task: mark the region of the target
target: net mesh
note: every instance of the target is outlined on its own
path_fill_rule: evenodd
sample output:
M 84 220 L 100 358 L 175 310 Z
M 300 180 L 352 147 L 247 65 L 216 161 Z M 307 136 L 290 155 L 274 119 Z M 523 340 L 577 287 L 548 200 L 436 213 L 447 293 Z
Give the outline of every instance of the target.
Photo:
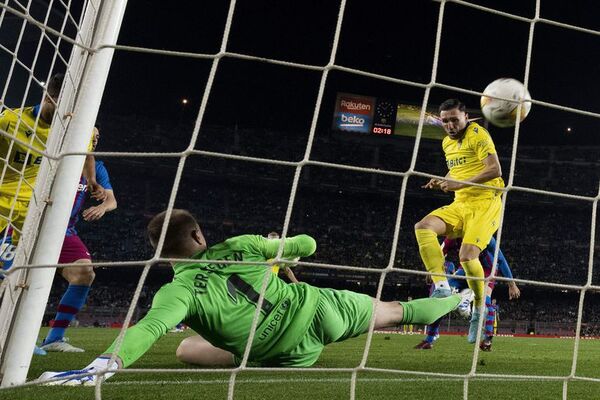
M 2 170 L 0 175 L 3 203 L 1 218 L 5 221 L 3 228 L 10 222 L 10 228 L 2 231 L 2 257 L 6 268 L 11 261 L 22 264 L 30 257 L 36 239 L 39 222 L 44 211 L 59 158 L 59 150 L 63 143 L 73 107 L 75 90 L 78 86 L 89 51 L 99 2 L 79 3 L 52 1 L 47 3 L 7 1 L 1 4 L 0 23 L 3 39 L 0 44 L 1 74 L 4 82 L 0 99 L 0 108 L 3 118 L 0 134 L 7 144 L 1 152 Z M 23 289 L 27 287 L 27 270 L 17 269 L 0 286 L 0 294 L 3 300 L 0 312 L 3 321 L 11 321 Z M 39 136 L 38 126 L 49 122 L 42 122 L 43 107 L 39 106 L 31 112 L 28 106 L 32 104 L 41 104 L 45 100 L 56 107 L 49 140 Z M 48 84 L 54 75 L 66 72 L 60 96 L 48 94 Z M 5 342 L 12 323 L 3 323 L 0 328 L 0 341 L 3 353 Z M 37 176 L 39 184 L 34 183 L 35 176 L 27 172 L 35 164 L 41 164 Z M 28 204 L 20 192 L 25 189 L 32 193 Z M 20 239 L 20 246 L 15 250 L 17 235 Z M 29 207 L 26 220 L 23 207 Z M 88 19 L 83 27 L 82 22 L 87 13 Z M 75 51 L 78 46 L 83 51 Z
M 168 204 L 167 221 L 173 208 L 187 159 L 192 155 L 291 167 L 295 168 L 283 228 L 283 238 L 287 235 L 302 170 L 307 166 L 315 166 L 399 177 L 402 181 L 389 261 L 384 269 L 374 269 L 324 263 L 300 262 L 304 266 L 363 272 L 379 275 L 376 298 L 380 299 L 386 277 L 393 273 L 427 276 L 426 272 L 394 267 L 409 177 L 444 178 L 415 169 L 423 128 L 424 113 L 428 106 L 431 89 L 437 88 L 478 96 L 483 93 L 445 84 L 437 79 L 438 65 L 446 5 L 450 3 L 530 24 L 523 84 L 528 86 L 535 29 L 540 23 L 593 35 L 600 35 L 598 31 L 540 18 L 540 0 L 536 1 L 535 18 L 527 18 L 459 0 L 440 0 L 434 54 L 429 83 L 422 83 L 381 75 L 336 64 L 336 55 L 347 1 L 341 0 L 328 63 L 324 65 L 311 65 L 230 52 L 227 48 L 236 9 L 236 0 L 230 3 L 219 52 L 212 54 L 190 53 L 129 46 L 113 46 L 120 51 L 161 54 L 167 56 L 197 58 L 213 60 L 191 138 L 185 151 L 166 153 L 114 152 L 99 152 L 97 156 L 143 158 L 166 157 L 179 159 Z M 301 161 L 295 162 L 269 158 L 243 156 L 195 149 L 220 62 L 224 58 L 232 58 L 321 72 L 321 76 L 306 147 Z M 323 97 L 329 73 L 334 70 L 418 88 L 424 90 L 421 114 L 409 169 L 402 172 L 316 161 L 310 158 Z M 519 139 L 520 125 L 518 120 L 514 130 L 514 138 L 507 184 L 504 190 L 503 205 L 511 192 L 525 192 L 575 200 L 591 204 L 591 227 L 590 231 L 587 279 L 585 285 L 570 285 L 531 280 L 515 279 L 516 282 L 544 287 L 576 290 L 580 292 L 571 371 L 567 376 L 556 376 L 504 374 L 492 374 L 477 372 L 480 348 L 474 347 L 471 368 L 467 374 L 436 373 L 407 370 L 394 370 L 368 367 L 367 362 L 372 342 L 374 318 L 369 329 L 362 359 L 356 368 L 310 368 L 302 371 L 320 373 L 351 372 L 350 399 L 356 398 L 358 373 L 366 371 L 394 373 L 404 376 L 444 379 L 460 379 L 464 381 L 463 395 L 466 400 L 469 396 L 469 383 L 474 379 L 494 380 L 498 379 L 552 381 L 563 382 L 563 399 L 568 398 L 569 381 L 600 381 L 600 379 L 578 376 L 576 372 L 581 330 L 583 307 L 586 293 L 600 288 L 592 284 L 597 208 L 600 193 L 593 197 L 542 190 L 514 185 L 515 167 Z M 51 34 L 57 38 L 56 47 L 57 51 L 61 40 L 72 43 L 62 30 L 67 22 L 74 23 L 75 19 L 69 11 L 70 4 L 59 3 L 66 8 L 62 29 L 52 29 L 47 26 L 48 18 L 41 21 L 32 17 L 29 12 L 30 3 L 7 2 L 1 5 L 0 25 L 8 13 L 21 19 L 23 28 L 29 23 L 41 29 L 40 44 Z M 98 264 L 104 266 L 143 265 L 143 270 L 117 341 L 117 350 L 121 345 L 126 328 L 132 320 L 133 313 L 149 271 L 153 264 L 170 260 L 159 257 L 166 231 L 164 226 L 154 257 L 148 260 L 122 263 L 110 262 Z M 227 398 L 234 399 L 239 373 L 248 370 L 248 357 L 250 349 L 248 344 L 239 368 L 231 369 L 196 369 L 200 373 L 230 373 Z M 597 118 L 600 114 L 533 99 L 532 104 Z M 16 56 L 21 40 L 20 35 L 15 49 L 2 48 L 5 53 L 12 56 L 11 72 L 18 64 L 30 73 L 34 67 L 22 64 Z M 252 343 L 268 277 L 266 273 L 248 341 Z M 131 368 L 117 373 L 153 372 L 157 373 L 190 372 L 190 369 L 141 369 Z M 23 104 L 33 84 L 42 85 L 31 74 L 27 82 Z M 501 222 L 497 235 L 498 245 L 493 259 L 496 264 L 503 231 Z M 287 368 L 251 368 L 255 371 L 295 371 Z M 95 394 L 97 399 L 102 398 L 102 382 L 97 380 Z M 53 71 L 55 60 L 66 61 L 56 51 L 49 71 Z M 3 92 L 3 109 L 8 85 L 8 79 Z M 29 268 L 45 268 L 47 265 L 30 265 Z M 16 273 L 21 268 L 14 268 L 8 274 Z M 276 261 L 280 261 L 282 251 L 281 247 Z M 68 154 L 59 154 L 59 158 Z

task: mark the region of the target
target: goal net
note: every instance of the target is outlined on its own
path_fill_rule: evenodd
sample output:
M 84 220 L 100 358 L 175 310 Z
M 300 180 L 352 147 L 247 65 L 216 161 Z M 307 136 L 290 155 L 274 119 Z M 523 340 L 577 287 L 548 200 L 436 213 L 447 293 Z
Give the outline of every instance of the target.
M 2 384 L 6 386 L 23 381 L 26 375 L 52 281 L 55 267 L 35 268 L 57 262 L 62 242 L 53 239 L 64 235 L 97 113 L 113 51 L 109 49 L 92 48 L 100 43 L 107 45 L 115 42 L 123 12 L 123 3 L 91 1 L 80 4 L 57 2 L 30 2 L 8 1 L 1 5 L 0 23 L 4 41 L 0 43 L 4 84 L 1 101 L 3 150 L 0 183 L 3 201 L 3 270 L 0 336 L 2 363 Z M 14 243 L 19 243 L 15 253 Z
M 253 227 L 266 232 L 272 230 L 271 225 L 281 226 L 282 237 L 288 236 L 294 221 L 314 215 L 314 221 L 324 214 L 323 208 L 328 206 L 331 214 L 337 212 L 336 207 L 344 193 L 335 186 L 344 184 L 362 194 L 356 197 L 363 201 L 370 201 L 392 211 L 393 217 L 385 231 L 389 245 L 378 248 L 358 250 L 359 255 L 331 262 L 302 262 L 298 264 L 310 271 L 318 271 L 314 276 L 326 276 L 330 273 L 351 279 L 358 274 L 366 275 L 377 299 L 385 298 L 386 283 L 392 281 L 399 287 L 405 282 L 413 280 L 422 280 L 427 274 L 424 269 L 416 266 L 421 264 L 420 259 L 415 258 L 406 263 L 398 263 L 404 249 L 416 246 L 415 240 L 406 235 L 406 225 L 411 226 L 418 220 L 406 209 L 412 183 L 431 178 L 443 178 L 443 174 L 430 172 L 425 163 L 431 162 L 433 157 L 423 151 L 427 128 L 427 110 L 431 108 L 433 91 L 438 90 L 458 96 L 480 96 L 482 92 L 446 83 L 438 77 L 438 71 L 445 27 L 448 22 L 447 10 L 450 5 L 455 9 L 476 11 L 490 18 L 512 20 L 528 25 L 527 44 L 522 55 L 524 61 L 521 78 L 528 87 L 533 56 L 535 32 L 540 25 L 550 26 L 567 31 L 574 31 L 597 38 L 600 32 L 543 18 L 541 14 L 540 0 L 536 2 L 534 16 L 527 17 L 493 9 L 464 1 L 439 1 L 439 6 L 434 17 L 436 33 L 433 44 L 433 60 L 423 75 L 425 82 L 382 74 L 356 67 L 349 67 L 339 60 L 338 51 L 345 24 L 347 2 L 342 0 L 336 10 L 327 59 L 322 63 L 312 63 L 265 56 L 261 54 L 243 53 L 230 50 L 235 24 L 247 17 L 240 9 L 250 12 L 245 4 L 239 4 L 234 0 L 229 3 L 227 10 L 223 10 L 224 26 L 220 35 L 220 45 L 211 52 L 181 51 L 148 46 L 115 45 L 125 2 L 97 2 L 90 0 L 81 8 L 59 2 L 45 4 L 47 16 L 34 14 L 32 10 L 38 3 L 21 4 L 15 1 L 9 1 L 1 5 L 0 30 L 10 21 L 18 21 L 24 28 L 37 29 L 40 46 L 47 42 L 53 43 L 49 58 L 44 60 L 45 74 L 37 69 L 43 58 L 34 57 L 26 62 L 19 51 L 22 34 L 17 34 L 15 44 L 11 47 L 2 43 L 3 57 L 10 61 L 2 101 L 3 110 L 10 108 L 10 104 L 24 105 L 36 95 L 38 100 L 44 95 L 43 84 L 54 72 L 66 70 L 68 78 L 58 103 L 59 109 L 53 123 L 51 138 L 45 151 L 40 176 L 47 173 L 48 179 L 38 179 L 13 267 L 7 271 L 3 284 L 4 292 L 3 310 L 12 324 L 5 324 L 0 332 L 6 337 L 11 338 L 3 348 L 2 361 L 4 377 L 3 386 L 11 385 L 30 386 L 40 382 L 23 382 L 25 375 L 21 374 L 7 381 L 6 365 L 14 365 L 6 351 L 12 342 L 15 349 L 26 350 L 24 358 L 30 359 L 36 334 L 15 343 L 15 332 L 22 332 L 34 325 L 37 334 L 63 237 L 56 232 L 64 229 L 70 209 L 69 195 L 72 203 L 73 195 L 86 150 L 84 133 L 77 136 L 77 132 L 89 132 L 95 122 L 103 89 L 111 59 L 111 53 L 93 76 L 88 74 L 90 53 L 97 57 L 107 50 L 115 49 L 120 53 L 156 56 L 181 59 L 181 71 L 197 71 L 185 65 L 187 60 L 198 60 L 206 62 L 197 69 L 206 72 L 206 81 L 201 81 L 190 72 L 189 80 L 197 84 L 190 95 L 198 98 L 196 110 L 189 110 L 187 98 L 181 108 L 172 114 L 172 125 L 162 131 L 165 135 L 183 129 L 182 120 L 194 113 L 194 121 L 189 140 L 177 142 L 176 138 L 166 137 L 164 142 L 144 142 L 141 150 L 123 138 L 123 147 L 95 154 L 116 163 L 121 159 L 130 159 L 140 167 L 142 172 L 138 180 L 145 180 L 144 174 L 156 174 L 157 180 L 152 182 L 151 187 L 145 189 L 158 199 L 164 195 L 167 211 L 167 219 L 174 207 L 188 208 L 192 211 L 203 211 L 202 198 L 213 195 L 210 187 L 189 193 L 195 182 L 193 178 L 196 173 L 205 173 L 209 165 L 219 165 L 218 172 L 245 177 L 244 169 L 254 168 L 264 174 L 264 187 L 268 187 L 270 181 L 273 191 L 287 191 L 285 198 L 288 205 L 272 204 L 267 193 L 264 207 L 280 206 L 282 221 L 265 221 L 265 225 Z M 328 379 L 348 382 L 348 396 L 352 399 L 359 397 L 360 378 L 373 374 L 385 374 L 388 381 L 448 381 L 461 383 L 463 398 L 473 397 L 473 381 L 535 381 L 562 385 L 562 398 L 569 399 L 569 389 L 573 382 L 584 381 L 596 384 L 600 382 L 600 378 L 578 375 L 578 362 L 585 301 L 590 292 L 600 290 L 593 280 L 595 238 L 597 215 L 597 204 L 600 197 L 600 187 L 594 187 L 594 194 L 570 194 L 557 190 L 548 190 L 517 185 L 515 179 L 517 168 L 521 124 L 517 121 L 510 146 L 509 169 L 503 173 L 507 184 L 503 196 L 503 222 L 507 203 L 514 195 L 542 195 L 554 200 L 569 200 L 590 210 L 589 229 L 585 234 L 589 244 L 586 255 L 586 268 L 582 283 L 554 282 L 532 279 L 515 279 L 516 282 L 536 287 L 578 292 L 574 333 L 574 343 L 571 353 L 569 371 L 563 374 L 491 373 L 482 368 L 480 347 L 475 345 L 470 355 L 469 369 L 465 372 L 441 372 L 433 370 L 422 371 L 406 368 L 384 368 L 373 362 L 374 322 L 374 317 L 361 350 L 360 360 L 353 367 L 314 367 L 302 370 L 303 374 L 314 374 L 324 382 Z M 382 82 L 406 89 L 420 104 L 415 108 L 420 110 L 416 132 L 409 151 L 405 152 L 406 158 L 401 169 L 378 167 L 372 165 L 388 165 L 385 150 L 377 151 L 368 165 L 355 165 L 350 154 L 344 159 L 329 156 L 328 149 L 315 147 L 324 118 L 324 110 L 328 110 L 327 99 L 328 85 L 336 86 L 335 74 L 346 74 L 373 85 Z M 274 136 L 253 137 L 261 149 L 251 154 L 246 153 L 240 143 L 246 133 L 236 126 L 227 128 L 234 131 L 233 139 L 213 140 L 224 134 L 219 128 L 207 127 L 206 120 L 213 103 L 228 104 L 232 115 L 238 111 L 234 107 L 244 108 L 250 105 L 237 103 L 231 94 L 215 97 L 214 92 L 223 79 L 232 79 L 251 92 L 252 86 L 247 84 L 253 77 L 241 77 L 232 72 L 227 61 L 262 65 L 279 69 L 294 70 L 301 82 L 314 82 L 314 103 L 310 104 L 311 113 L 305 116 L 310 120 L 300 141 L 302 148 L 289 150 L 281 144 L 287 139 Z M 234 369 L 194 369 L 192 373 L 218 376 L 217 380 L 227 386 L 226 397 L 233 400 L 241 385 L 248 382 L 239 376 L 256 371 L 266 374 L 267 378 L 257 378 L 256 383 L 293 382 L 293 378 L 276 379 L 267 374 L 296 371 L 283 368 L 254 368 L 249 364 L 250 344 L 254 338 L 268 277 L 266 273 L 253 322 L 248 338 L 248 344 L 238 367 Z M 109 269 L 127 266 L 143 266 L 142 273 L 133 288 L 133 294 L 117 338 L 117 350 L 123 340 L 126 328 L 133 322 L 141 298 L 146 297 L 145 285 L 152 268 L 169 260 L 159 257 L 166 232 L 165 225 L 156 252 L 146 257 L 142 255 L 136 259 L 110 260 L 99 264 Z M 190 368 L 130 368 L 116 371 L 117 375 L 152 373 L 157 382 L 177 381 L 178 374 L 190 374 Z M 303 181 L 309 179 L 312 185 L 318 184 L 324 191 L 334 187 L 337 193 L 329 195 L 328 204 L 304 202 L 306 198 L 302 196 Z M 536 100 L 536 93 L 532 93 L 534 107 L 532 114 L 542 107 L 554 111 L 566 112 L 571 115 L 598 118 L 600 114 L 559 104 Z M 56 202 L 52 196 L 58 184 L 52 184 L 52 178 L 57 170 L 56 181 L 65 173 L 73 172 L 59 183 L 61 188 L 72 188 L 63 197 L 63 208 L 52 213 L 43 211 L 47 208 L 47 197 Z M 14 327 L 19 319 L 19 304 L 23 303 L 24 298 L 37 305 L 37 315 L 32 323 L 22 322 L 24 328 Z M 388 185 L 393 193 L 393 201 L 377 200 L 370 192 L 380 185 Z M 45 284 L 44 289 L 34 297 L 29 294 L 23 298 L 23 288 L 31 287 L 31 282 L 34 278 Z M 380 224 L 380 214 L 373 210 L 372 216 L 356 222 L 356 230 L 362 230 L 364 224 Z M 153 90 L 137 87 L 140 95 L 159 96 L 159 88 L 166 90 L 167 84 L 157 82 Z M 314 234 L 317 240 L 340 229 L 333 226 L 318 226 Z M 231 203 L 244 202 L 244 198 L 229 194 L 220 199 L 223 208 L 231 208 Z M 501 222 L 497 234 L 497 246 L 493 261 L 496 265 L 505 227 Z M 131 214 L 126 217 L 131 219 L 131 227 L 144 229 L 140 221 L 149 215 Z M 226 234 L 233 221 L 223 221 L 222 214 L 206 216 L 221 221 L 222 234 Z M 15 70 L 21 70 L 24 77 L 21 86 L 11 86 Z M 95 398 L 101 399 L 106 384 L 98 380 L 95 387 Z M 71 158 L 75 154 L 79 155 L 79 164 L 60 168 L 60 164 Z M 227 185 L 227 177 L 215 176 L 207 182 Z M 78 105 L 87 111 L 81 117 L 76 111 L 71 118 L 63 118 L 72 110 L 77 110 Z M 143 131 L 150 131 L 155 128 L 143 121 L 136 121 Z M 19 87 L 20 97 L 8 97 L 9 88 Z M 270 78 L 282 85 L 290 83 L 275 73 Z M 162 166 L 164 173 L 146 167 L 151 164 Z M 50 16 L 60 14 L 62 18 L 59 23 L 50 21 Z M 145 62 L 156 62 L 158 59 L 143 59 L 138 66 L 143 69 Z M 70 56 L 60 56 L 63 42 Z M 42 275 L 32 278 L 31 273 L 39 270 L 47 271 Z M 9 140 L 16 140 L 3 130 L 0 135 Z M 143 234 L 132 230 L 124 235 L 139 236 Z M 144 210 L 161 211 L 158 207 L 148 206 Z M 343 244 L 354 246 L 355 237 Z M 113 65 L 112 72 L 119 73 L 116 69 L 125 65 Z M 69 138 L 69 134 L 78 139 L 71 142 L 62 138 Z M 53 251 L 47 251 L 43 246 L 54 245 Z M 60 220 L 65 223 L 56 228 L 56 220 Z M 340 221 L 353 216 L 339 215 Z M 78 8 L 77 16 L 73 15 L 72 7 Z M 281 176 L 287 176 L 287 182 L 281 182 Z M 70 31 L 57 26 L 71 26 Z M 356 83 L 356 90 L 366 87 Z M 252 212 L 262 213 L 261 206 Z M 180 148 L 170 149 L 173 142 Z M 93 82 L 97 85 L 94 90 L 89 87 Z M 489 82 L 499 77 L 490 75 Z M 95 92 L 93 101 L 87 96 Z M 43 248 L 44 257 L 37 256 Z M 268 171 L 280 171 L 270 176 Z M 327 174 L 335 170 L 334 178 Z M 257 85 L 253 90 L 260 91 L 261 87 Z M 500 283 L 508 279 L 496 278 Z M 403 349 L 394 349 L 395 352 L 402 353 Z M 127 78 L 120 77 L 120 82 L 125 82 Z M 182 199 L 181 192 L 189 194 Z M 135 201 L 127 197 L 124 202 Z M 57 6 L 62 11 L 55 14 Z M 336 146 L 336 142 L 332 140 L 329 144 Z M 38 231 L 39 221 L 44 221 Z M 230 263 L 219 259 L 218 263 Z M 251 133 L 261 129 L 255 127 Z M 599 185 L 597 175 L 594 182 Z M 169 75 L 179 72 L 169 71 Z M 27 359 L 25 373 L 29 365 Z M 312 382 L 308 379 L 300 383 Z M 482 317 L 480 331 L 484 322 Z M 280 152 L 286 156 L 277 156 Z M 305 204 L 312 205 L 308 209 Z M 34 89 L 40 93 L 34 94 Z

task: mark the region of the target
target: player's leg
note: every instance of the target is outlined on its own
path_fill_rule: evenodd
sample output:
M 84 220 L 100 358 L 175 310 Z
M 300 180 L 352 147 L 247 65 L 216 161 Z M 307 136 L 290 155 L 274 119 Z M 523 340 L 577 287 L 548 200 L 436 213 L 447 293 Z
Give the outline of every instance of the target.
M 219 366 L 226 367 L 235 366 L 234 355 L 227 351 L 214 346 L 199 335 L 186 338 L 181 342 L 176 351 L 176 356 L 178 360 L 184 363 L 202 366 Z
M 449 279 L 449 283 L 454 292 L 460 292 L 468 287 L 467 280 L 465 279 L 459 279 L 459 277 L 465 277 L 465 270 L 461 267 L 457 269 L 452 278 Z M 471 303 L 473 299 L 469 297 L 464 297 L 457 309 L 459 314 L 466 319 L 470 317 L 471 313 Z
M 429 325 L 456 308 L 465 296 L 470 296 L 470 290 L 462 293 L 443 298 L 424 298 L 406 302 L 385 302 L 379 301 L 377 305 L 377 313 L 375 323 L 375 329 L 393 327 L 402 324 L 410 324 Z
M 64 335 L 67 328 L 76 315 L 85 304 L 90 288 L 95 276 L 89 253 L 83 243 L 78 236 L 74 235 L 65 238 L 58 263 L 75 263 L 80 265 L 70 267 L 62 268 L 61 275 L 67 280 L 69 284 L 59 303 L 52 327 L 43 343 L 42 348 L 46 351 L 69 352 L 83 352 L 84 350 L 71 345 L 65 340 Z
M 0 222 L 0 262 L 2 271 L 8 271 L 12 266 L 14 258 L 16 254 L 16 247 L 13 243 L 12 238 L 12 234 L 13 232 L 7 220 L 1 219 Z M 0 275 L 0 279 L 4 279 L 4 275 Z
M 468 343 L 475 343 L 477 339 L 477 333 L 479 330 L 479 323 L 485 303 L 485 282 L 482 280 L 467 279 L 467 283 L 473 292 L 474 298 L 474 305 L 470 323 L 468 338 Z M 465 271 L 467 277 L 484 278 L 484 270 L 478 257 L 481 250 L 477 246 L 463 242 L 459 254 L 461 260 L 461 264 Z
M 498 228 L 501 212 L 501 196 L 499 195 L 494 198 L 487 200 L 472 201 L 466 205 L 467 209 L 463 218 L 464 232 L 462 244 L 459 253 L 461 264 L 466 272 L 466 276 L 470 278 L 484 278 L 484 272 L 479 257 L 480 252 L 486 247 L 494 233 Z M 475 343 L 477 339 L 477 335 L 480 320 L 485 307 L 485 282 L 481 279 L 468 279 L 467 281 L 474 294 L 474 309 L 472 315 L 469 331 L 468 340 L 471 343 Z
M 495 282 L 491 281 L 486 288 L 486 308 L 487 312 L 484 327 L 484 339 L 480 345 L 481 350 L 486 351 L 491 351 L 492 341 L 494 334 L 495 313 L 496 309 L 495 305 L 492 302 L 491 297 L 493 290 Z
M 439 337 L 439 330 L 441 322 L 441 318 L 430 324 L 425 326 L 425 332 L 426 336 L 421 342 L 414 347 L 415 349 L 424 350 L 432 349 L 434 343 Z
M 435 210 L 425 217 L 414 226 L 415 234 L 418 244 L 420 253 L 422 260 L 426 267 L 427 271 L 433 274 L 444 274 L 444 257 L 438 240 L 438 236 L 446 234 L 452 231 L 454 226 L 459 222 L 457 210 L 452 205 Z M 446 276 L 436 276 L 432 275 L 431 277 L 435 285 L 436 290 L 432 294 L 433 297 L 442 297 L 450 294 L 450 288 Z
M 439 332 L 440 318 L 431 324 L 425 326 L 425 338 L 418 344 L 414 347 L 415 349 L 424 350 L 432 349 L 433 344 L 439 337 Z M 431 284 L 430 287 L 430 297 L 435 289 L 435 285 Z M 427 277 L 427 281 L 429 281 L 431 277 Z M 413 300 L 410 297 L 409 300 Z M 404 327 L 407 325 L 403 325 Z
M 7 271 L 12 267 L 16 251 L 16 247 L 19 237 L 18 232 L 13 229 L 14 225 L 19 231 L 22 227 L 28 208 L 28 202 L 20 201 L 15 201 L 12 197 L 6 196 L 0 196 L 0 267 L 3 271 Z M 35 345 L 33 355 L 47 355 L 46 351 Z M 4 278 L 4 275 L 0 275 L 0 280 Z M 3 295 L 0 291 L 0 297 Z
M 27 212 L 29 202 L 15 200 L 13 196 L 0 195 L 0 262 L 2 270 L 7 271 L 12 265 L 14 257 L 16 254 L 16 248 L 19 238 L 19 233 L 22 228 Z

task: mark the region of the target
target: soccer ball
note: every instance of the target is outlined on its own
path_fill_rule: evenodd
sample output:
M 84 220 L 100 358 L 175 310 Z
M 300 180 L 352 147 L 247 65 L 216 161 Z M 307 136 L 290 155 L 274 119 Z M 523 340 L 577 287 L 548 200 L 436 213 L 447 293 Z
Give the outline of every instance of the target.
M 485 88 L 480 101 L 482 113 L 487 120 L 497 127 L 510 127 L 515 125 L 517 114 L 518 102 L 512 102 L 493 98 L 488 96 L 500 97 L 505 99 L 522 100 L 531 100 L 531 96 L 520 81 L 510 78 L 501 78 L 492 82 Z M 524 120 L 528 114 L 531 108 L 531 101 L 524 101 L 521 106 L 520 121 Z

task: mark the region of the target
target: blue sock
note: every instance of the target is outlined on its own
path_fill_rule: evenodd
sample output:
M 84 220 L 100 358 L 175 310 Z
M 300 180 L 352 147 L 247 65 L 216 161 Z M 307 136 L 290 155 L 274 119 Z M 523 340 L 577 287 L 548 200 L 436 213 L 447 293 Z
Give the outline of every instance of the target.
M 425 329 L 426 329 L 426 335 L 427 335 L 425 339 L 428 343 L 433 343 L 436 339 L 436 338 L 439 334 L 439 329 L 441 321 L 441 319 L 439 319 L 430 325 L 427 325 Z
M 65 330 L 85 303 L 90 289 L 90 286 L 78 285 L 69 285 L 62 298 L 58 306 L 56 315 L 52 327 L 43 343 L 43 345 L 63 339 Z
M 492 304 L 491 297 L 487 295 L 486 300 L 487 314 L 484 329 L 485 334 L 487 339 L 491 340 L 494 334 L 494 329 L 495 315 L 496 307 Z

